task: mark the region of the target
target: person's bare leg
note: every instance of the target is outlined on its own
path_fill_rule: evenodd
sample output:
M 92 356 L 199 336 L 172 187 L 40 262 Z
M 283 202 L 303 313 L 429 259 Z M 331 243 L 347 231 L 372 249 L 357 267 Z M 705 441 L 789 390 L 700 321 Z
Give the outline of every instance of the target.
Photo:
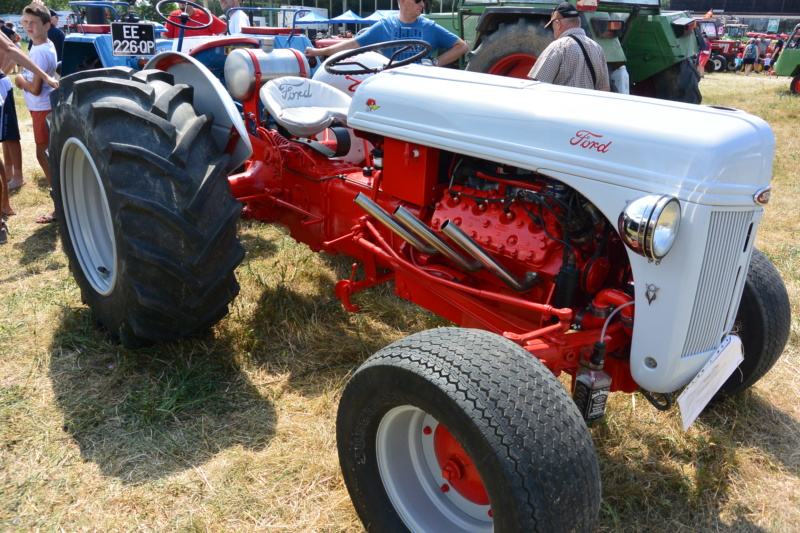
M 48 145 L 46 144 L 42 144 L 36 143 L 36 153 L 37 159 L 44 173 L 49 187 L 51 187 L 50 173 L 48 160 L 46 152 Z
M 36 143 L 36 153 L 37 159 L 45 175 L 47 181 L 48 187 L 52 187 L 51 182 L 49 165 L 46 152 L 48 145 L 44 144 Z M 51 220 L 55 220 L 55 210 L 52 210 L 49 216 Z
M 3 149 L 5 162 L 5 166 L 8 182 L 14 183 L 14 188 L 18 188 L 26 184 L 22 172 L 22 157 L 21 144 L 19 140 L 8 140 L 3 142 Z
M 11 215 L 15 214 L 15 213 L 11 206 L 9 197 L 5 170 L 4 171 L 3 165 L 0 165 L 0 205 L 2 205 L 2 215 Z

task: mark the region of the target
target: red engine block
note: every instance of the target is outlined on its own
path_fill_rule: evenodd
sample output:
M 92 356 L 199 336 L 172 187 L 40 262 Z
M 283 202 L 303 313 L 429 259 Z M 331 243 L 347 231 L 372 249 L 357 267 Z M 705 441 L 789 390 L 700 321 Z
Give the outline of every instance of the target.
M 506 258 L 508 265 L 517 270 L 522 266 L 540 273 L 555 275 L 560 267 L 562 247 L 559 243 L 547 237 L 543 229 L 536 226 L 531 218 L 516 201 L 506 206 L 503 198 L 497 190 L 485 192 L 457 186 L 447 191 L 442 199 L 436 203 L 431 225 L 434 230 L 439 230 L 445 221 L 450 220 L 488 251 Z M 552 226 L 549 230 L 553 234 L 560 235 L 560 230 L 549 218 L 545 221 Z

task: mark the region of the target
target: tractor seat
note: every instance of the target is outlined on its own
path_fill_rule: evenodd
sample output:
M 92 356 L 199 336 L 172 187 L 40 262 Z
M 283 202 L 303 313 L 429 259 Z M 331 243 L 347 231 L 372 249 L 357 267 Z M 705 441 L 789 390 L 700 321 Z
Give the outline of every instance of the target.
M 321 82 L 306 78 L 287 76 L 268 81 L 260 91 L 261 101 L 275 120 L 291 134 L 298 137 L 310 137 L 322 132 L 334 124 L 345 125 L 351 98 L 339 90 Z
M 77 31 L 86 34 L 110 34 L 110 24 L 77 24 Z M 74 29 L 74 24 L 69 26 Z

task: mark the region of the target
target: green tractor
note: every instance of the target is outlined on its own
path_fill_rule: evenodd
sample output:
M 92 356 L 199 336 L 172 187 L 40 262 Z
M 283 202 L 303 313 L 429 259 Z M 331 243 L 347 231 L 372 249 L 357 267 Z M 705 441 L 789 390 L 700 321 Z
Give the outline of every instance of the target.
M 698 48 L 696 21 L 685 12 L 661 12 L 659 0 L 571 0 L 581 13 L 582 26 L 586 33 L 603 47 L 613 79 L 629 76 L 631 94 L 699 104 L 702 98 L 699 89 L 699 73 L 693 64 Z M 459 0 L 455 13 L 432 13 L 427 16 L 459 36 L 469 45 L 470 52 L 460 61 L 467 70 L 521 78 L 525 78 L 541 52 L 553 39 L 553 32 L 545 26 L 558 2 L 551 0 Z
M 790 84 L 790 89 L 793 94 L 800 94 L 800 23 L 794 29 L 778 59 L 773 68 L 776 75 L 793 77 Z

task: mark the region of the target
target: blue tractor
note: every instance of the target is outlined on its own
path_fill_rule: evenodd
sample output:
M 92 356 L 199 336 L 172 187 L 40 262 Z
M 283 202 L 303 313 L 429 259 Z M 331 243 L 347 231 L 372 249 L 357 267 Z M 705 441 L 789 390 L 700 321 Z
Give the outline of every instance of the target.
M 169 19 L 163 9 L 174 4 L 187 4 L 205 13 L 210 21 L 210 13 L 200 5 L 187 0 L 162 0 L 155 7 L 166 23 L 180 28 L 178 39 L 163 38 L 167 28 L 162 24 L 141 21 L 128 2 L 114 1 L 80 1 L 69 2 L 74 12 L 68 18 L 69 33 L 65 40 L 60 71 L 61 77 L 81 71 L 118 66 L 140 70 L 157 54 L 173 50 L 187 53 L 209 68 L 220 81 L 224 82 L 222 71 L 225 59 L 232 50 L 239 48 L 268 49 L 292 49 L 301 53 L 312 44 L 303 31 L 296 28 L 295 20 L 307 12 L 301 10 L 280 8 L 236 8 L 229 10 L 228 17 L 233 10 L 254 11 L 293 11 L 291 28 L 244 26 L 240 35 L 222 36 L 184 37 L 185 29 L 198 30 L 209 26 L 187 26 L 188 16 L 180 24 Z M 308 60 L 309 76 L 313 74 L 318 66 L 315 57 Z

